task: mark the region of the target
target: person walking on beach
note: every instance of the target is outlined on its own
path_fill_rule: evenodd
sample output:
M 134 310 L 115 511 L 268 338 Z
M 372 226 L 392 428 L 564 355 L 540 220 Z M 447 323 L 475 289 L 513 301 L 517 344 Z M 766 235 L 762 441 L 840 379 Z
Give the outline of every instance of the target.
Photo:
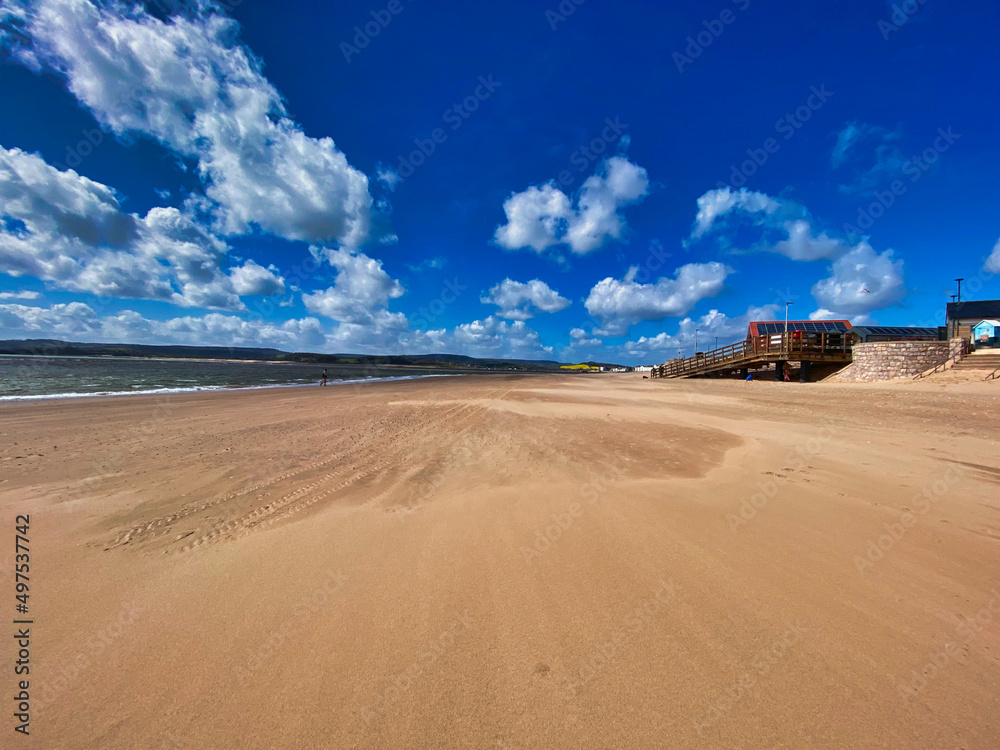
M 328 372 L 326 368 L 324 368 L 322 375 L 320 386 L 325 386 L 327 385 L 328 377 Z

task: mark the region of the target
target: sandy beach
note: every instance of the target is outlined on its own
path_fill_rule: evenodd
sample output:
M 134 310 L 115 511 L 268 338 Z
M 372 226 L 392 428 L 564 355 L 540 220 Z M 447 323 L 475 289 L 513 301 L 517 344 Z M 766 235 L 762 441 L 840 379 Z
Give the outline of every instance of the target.
M 31 735 L 3 746 L 31 748 L 497 748 L 997 748 L 1000 744 L 1000 384 L 922 382 L 881 386 L 724 381 L 652 381 L 622 376 L 474 376 L 359 385 L 0 404 L 3 615 L 14 616 L 14 527 L 17 514 L 31 515 Z M 7 736 L 12 737 L 15 645 L 9 635 L 4 653 Z

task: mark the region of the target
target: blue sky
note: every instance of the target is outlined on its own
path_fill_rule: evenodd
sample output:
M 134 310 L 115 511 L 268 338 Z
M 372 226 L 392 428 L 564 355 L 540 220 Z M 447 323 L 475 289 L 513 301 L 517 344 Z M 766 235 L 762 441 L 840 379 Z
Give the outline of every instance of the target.
M 254 0 L 136 5 L 69 0 L 0 0 L 0 337 L 253 346 L 335 352 L 438 352 L 580 361 L 659 362 L 700 346 L 742 339 L 750 319 L 781 318 L 789 300 L 793 318 L 845 317 L 857 323 L 939 325 L 957 277 L 966 277 L 962 298 L 1000 298 L 1000 233 L 997 137 L 1000 11 L 993 2 L 770 2 L 735 0 L 678 3 L 510 2 L 500 6 L 406 0 L 275 5 Z

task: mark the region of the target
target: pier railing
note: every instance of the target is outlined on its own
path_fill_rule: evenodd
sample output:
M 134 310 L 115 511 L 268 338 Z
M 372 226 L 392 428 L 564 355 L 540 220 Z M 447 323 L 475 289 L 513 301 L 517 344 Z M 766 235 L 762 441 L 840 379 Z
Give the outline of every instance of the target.
M 675 359 L 653 368 L 650 376 L 667 378 L 692 376 L 755 367 L 769 362 L 786 361 L 851 361 L 851 338 L 843 333 L 813 333 L 800 331 L 751 337 L 743 341 L 684 359 Z

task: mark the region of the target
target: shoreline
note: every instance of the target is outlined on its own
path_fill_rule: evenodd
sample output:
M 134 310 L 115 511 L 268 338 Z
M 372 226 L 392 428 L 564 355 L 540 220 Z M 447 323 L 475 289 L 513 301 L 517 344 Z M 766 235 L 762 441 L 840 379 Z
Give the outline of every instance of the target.
M 194 393 L 208 392 L 212 393 L 236 391 L 249 391 L 290 388 L 301 388 L 319 386 L 318 383 L 290 383 L 238 386 L 200 386 L 122 391 L 96 392 L 76 392 L 52 394 L 8 395 L 0 396 L 0 403 L 88 398 L 110 398 L 136 396 L 155 396 L 169 394 Z M 375 377 L 356 379 L 329 379 L 326 386 L 343 385 L 352 385 L 379 382 L 390 382 L 445 377 L 464 377 L 464 373 L 433 373 L 420 375 Z

